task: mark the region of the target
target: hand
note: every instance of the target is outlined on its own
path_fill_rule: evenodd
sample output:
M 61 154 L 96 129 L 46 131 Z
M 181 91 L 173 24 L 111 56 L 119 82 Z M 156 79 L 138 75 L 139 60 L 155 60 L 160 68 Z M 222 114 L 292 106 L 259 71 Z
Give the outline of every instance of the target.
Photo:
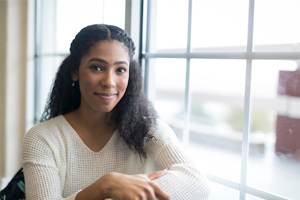
M 161 200 L 170 200 L 169 196 L 160 188 L 152 181 L 164 175 L 167 173 L 167 169 L 162 171 L 160 171 L 148 174 L 131 175 L 127 175 L 118 173 L 111 173 L 107 174 L 98 180 L 100 185 L 101 195 L 105 194 L 105 198 L 111 198 L 115 200 L 157 200 L 158 197 Z

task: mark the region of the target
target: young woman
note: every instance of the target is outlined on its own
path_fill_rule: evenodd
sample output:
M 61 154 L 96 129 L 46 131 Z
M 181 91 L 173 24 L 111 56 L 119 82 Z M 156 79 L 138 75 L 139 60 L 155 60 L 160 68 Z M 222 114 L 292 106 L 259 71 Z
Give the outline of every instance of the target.
M 165 123 L 157 118 L 155 111 L 144 95 L 142 89 L 142 77 L 140 67 L 133 59 L 135 47 L 131 38 L 121 29 L 111 25 L 97 24 L 85 27 L 77 35 L 71 44 L 70 54 L 62 63 L 57 73 L 53 87 L 41 122 L 33 127 L 25 136 L 23 147 L 23 161 L 26 189 L 26 196 L 27 200 L 74 199 L 102 200 L 109 198 L 116 200 L 154 200 L 158 198 L 162 200 L 193 200 L 207 199 L 209 192 L 207 180 L 203 173 L 196 168 L 177 140 L 171 128 Z

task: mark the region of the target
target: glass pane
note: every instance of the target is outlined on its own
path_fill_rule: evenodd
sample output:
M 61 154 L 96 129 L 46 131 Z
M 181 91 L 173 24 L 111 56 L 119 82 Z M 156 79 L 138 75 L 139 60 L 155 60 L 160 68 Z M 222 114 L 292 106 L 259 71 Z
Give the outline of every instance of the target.
M 190 112 L 190 140 L 189 149 L 198 159 L 199 163 L 204 169 L 208 173 L 235 181 L 239 183 L 240 177 L 241 153 L 241 148 L 243 121 L 244 91 L 245 77 L 245 61 L 237 60 L 191 60 L 191 72 L 190 83 L 191 87 Z
M 150 17 L 151 15 L 150 24 L 150 29 L 149 48 L 150 52 L 185 52 L 186 48 L 187 36 L 187 28 L 188 6 L 188 1 L 178 0 L 150 0 Z
M 185 78 L 186 63 L 185 59 L 152 59 L 149 76 L 152 82 L 149 86 L 150 99 L 153 103 L 159 115 L 159 117 L 169 124 L 174 130 L 180 141 L 182 138 L 183 121 L 184 107 L 184 100 Z
M 57 48 L 58 52 L 69 52 L 70 43 L 71 43 L 77 33 L 84 27 L 91 24 L 96 23 L 101 23 L 103 19 L 103 0 L 84 0 L 86 1 L 78 0 L 58 0 L 57 3 L 57 18 L 56 23 L 57 25 L 56 30 L 56 34 Z M 69 8 L 71 4 L 72 9 Z
M 299 85 L 300 75 L 297 70 L 297 62 L 293 61 L 266 61 L 253 61 L 252 82 L 252 95 L 251 126 L 249 159 L 248 174 L 248 185 L 272 193 L 293 199 L 298 199 L 300 195 L 298 187 L 300 184 L 300 175 L 299 171 L 300 167 L 300 108 L 300 83 Z
M 197 52 L 233 52 L 246 51 L 247 35 L 248 9 L 248 0 L 205 0 L 197 0 L 193 1 L 192 22 L 192 51 Z
M 56 74 L 58 68 L 64 58 L 64 57 L 55 56 L 51 56 L 47 57 L 45 56 L 40 58 L 39 63 L 40 68 L 37 71 L 39 80 L 38 80 L 40 84 L 36 85 L 37 92 L 36 93 L 38 101 L 37 102 L 37 109 L 36 118 L 40 118 L 44 110 L 49 93 Z
M 246 194 L 246 200 L 264 200 L 264 199 L 259 197 L 248 194 Z
M 211 194 L 209 200 L 223 200 L 221 199 L 239 200 L 239 191 L 222 185 L 214 182 L 210 182 L 211 192 Z
M 41 31 L 43 40 L 41 40 L 42 45 L 42 53 L 52 53 L 56 52 L 63 53 L 69 52 L 70 43 L 71 43 L 77 33 L 84 27 L 91 24 L 100 23 L 112 24 L 124 29 L 125 27 L 125 0 L 116 0 L 112 1 L 106 0 L 60 0 L 58 1 L 42 1 L 42 5 L 41 16 L 42 16 Z
M 56 51 L 56 10 L 57 8 L 56 1 L 36 1 L 36 2 L 40 2 L 40 6 L 41 7 L 37 6 L 38 9 L 36 17 L 37 18 L 36 27 L 37 32 L 36 45 L 38 52 L 38 53 L 45 54 L 51 54 Z M 38 3 L 36 4 L 39 5 Z
M 272 52 L 280 51 L 278 52 L 287 51 L 300 51 L 300 28 L 299 24 L 300 14 L 299 10 L 300 8 L 300 1 L 294 0 L 262 0 L 258 1 L 255 1 L 255 8 L 254 31 L 253 42 L 254 46 L 253 51 L 274 51 Z
M 103 23 L 115 25 L 123 29 L 125 29 L 125 14 L 126 8 L 125 10 L 126 4 L 126 0 L 103 0 L 103 10 L 101 10 L 103 13 Z M 97 12 L 101 11 L 100 10 L 99 8 Z M 141 16 L 136 16 L 137 18 Z M 132 3 L 134 4 L 134 0 Z

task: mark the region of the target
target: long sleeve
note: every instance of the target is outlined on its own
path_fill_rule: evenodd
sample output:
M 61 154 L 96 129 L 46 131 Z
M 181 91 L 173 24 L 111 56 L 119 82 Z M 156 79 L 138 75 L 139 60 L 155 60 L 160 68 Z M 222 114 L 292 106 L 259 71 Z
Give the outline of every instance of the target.
M 42 133 L 52 134 L 52 138 L 56 135 L 45 127 L 41 130 L 41 126 L 37 126 L 29 131 L 25 136 L 23 143 L 23 164 L 25 180 L 26 199 L 31 200 L 60 200 L 64 199 L 62 196 L 62 189 L 64 182 L 61 178 L 63 173 L 65 172 L 57 167 L 62 165 L 61 161 L 63 157 L 59 155 L 58 151 L 53 151 L 59 149 L 59 145 L 56 141 L 50 138 L 46 139 Z M 66 200 L 71 200 L 75 199 L 76 193 L 75 193 L 66 198 Z
M 209 198 L 210 190 L 207 178 L 206 177 L 203 172 L 199 170 L 188 155 L 188 154 L 178 141 L 172 129 L 167 125 L 163 122 L 159 121 L 156 129 L 154 134 L 156 138 L 155 142 L 151 146 L 152 152 L 155 157 L 154 160 L 155 164 L 158 169 L 168 169 L 168 174 L 154 181 L 170 195 L 172 200 L 180 200 L 184 199 L 195 200 L 203 200 Z

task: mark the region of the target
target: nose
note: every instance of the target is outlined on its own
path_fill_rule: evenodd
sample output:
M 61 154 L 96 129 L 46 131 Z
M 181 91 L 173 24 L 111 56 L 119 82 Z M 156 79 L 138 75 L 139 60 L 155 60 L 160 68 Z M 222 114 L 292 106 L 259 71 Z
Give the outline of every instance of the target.
M 106 71 L 103 75 L 101 82 L 101 85 L 107 88 L 110 88 L 115 87 L 116 84 L 115 79 L 114 73 L 110 70 Z

